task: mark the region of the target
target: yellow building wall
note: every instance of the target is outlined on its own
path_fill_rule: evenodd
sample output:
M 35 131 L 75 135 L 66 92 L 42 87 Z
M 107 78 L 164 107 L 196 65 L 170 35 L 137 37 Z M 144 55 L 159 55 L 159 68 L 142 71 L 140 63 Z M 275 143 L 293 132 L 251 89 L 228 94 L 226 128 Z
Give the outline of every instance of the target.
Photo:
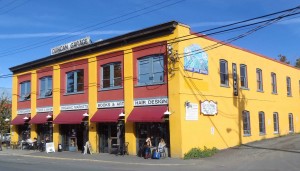
M 207 51 L 208 57 L 208 75 L 189 72 L 184 70 L 184 48 L 196 43 L 203 49 L 217 42 L 211 40 L 194 36 L 190 36 L 196 38 L 179 42 L 179 47 L 178 52 L 180 57 L 178 74 L 182 79 L 180 85 L 180 98 L 182 130 L 182 156 L 193 147 L 215 147 L 222 149 L 262 139 L 275 137 L 279 135 L 285 135 L 289 133 L 288 113 L 292 113 L 294 117 L 294 124 L 295 132 L 299 132 L 299 115 L 300 111 L 299 104 L 299 87 L 298 83 L 300 79 L 299 70 L 289 66 L 284 65 L 243 50 L 228 46 L 222 46 L 212 50 Z M 200 101 L 212 100 L 218 103 L 218 114 L 214 116 L 205 116 L 201 113 L 197 121 L 185 121 L 185 111 L 184 102 L 187 101 L 198 104 L 200 114 Z M 229 87 L 220 87 L 219 60 L 224 58 L 228 63 Z M 242 118 L 241 118 L 243 109 L 250 112 L 251 136 L 244 137 L 243 133 Z M 241 89 L 239 80 L 240 72 L 240 64 L 247 64 L 248 84 L 249 90 Z M 237 97 L 233 96 L 232 63 L 236 63 L 237 67 L 239 94 Z M 256 68 L 262 69 L 263 77 L 263 88 L 264 92 L 257 92 L 256 83 Z M 259 120 L 258 115 L 259 111 L 263 111 L 265 114 L 266 135 L 259 135 Z M 278 112 L 279 116 L 279 122 L 280 134 L 274 134 L 273 121 L 273 112 Z M 277 74 L 277 95 L 272 94 L 271 79 L 271 71 Z M 287 97 L 286 78 L 288 75 L 292 81 L 292 97 Z
M 17 115 L 17 110 L 18 94 L 18 88 L 17 90 L 18 84 L 18 79 L 16 75 L 15 74 L 12 78 L 12 112 L 11 110 L 12 114 L 11 119 L 12 121 Z M 18 137 L 17 126 L 15 125 L 11 125 L 11 142 L 16 142 L 18 141 Z

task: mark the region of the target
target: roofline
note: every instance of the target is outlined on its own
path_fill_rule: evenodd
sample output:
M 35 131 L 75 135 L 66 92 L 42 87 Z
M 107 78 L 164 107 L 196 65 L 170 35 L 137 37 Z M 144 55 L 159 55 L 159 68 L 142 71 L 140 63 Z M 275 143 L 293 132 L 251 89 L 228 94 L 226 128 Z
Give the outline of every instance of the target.
M 240 50 L 241 50 L 245 52 L 250 53 L 257 56 L 270 60 L 276 62 L 280 64 L 287 65 L 285 66 L 291 67 L 295 69 L 300 70 L 300 68 L 298 68 L 294 66 L 284 63 L 270 57 L 260 54 L 244 48 L 236 46 L 232 44 L 229 43 L 224 45 L 227 46 Z M 217 42 L 221 42 L 221 41 L 211 37 L 207 36 L 204 35 L 204 34 L 193 32 L 191 30 L 191 34 L 195 35 L 202 38 L 213 41 L 219 43 Z
M 52 55 L 36 60 L 19 65 L 9 68 L 12 73 L 14 74 L 30 70 L 40 67 L 52 64 L 70 59 L 75 58 L 79 56 L 103 50 L 111 49 L 115 47 L 122 46 L 140 41 L 148 40 L 149 39 L 154 38 L 165 35 L 172 34 L 176 27 L 179 23 L 176 21 L 171 21 L 166 23 L 165 23 L 146 28 L 136 31 L 131 32 L 123 35 L 118 36 L 101 41 L 93 43 L 89 45 L 64 52 L 58 54 Z

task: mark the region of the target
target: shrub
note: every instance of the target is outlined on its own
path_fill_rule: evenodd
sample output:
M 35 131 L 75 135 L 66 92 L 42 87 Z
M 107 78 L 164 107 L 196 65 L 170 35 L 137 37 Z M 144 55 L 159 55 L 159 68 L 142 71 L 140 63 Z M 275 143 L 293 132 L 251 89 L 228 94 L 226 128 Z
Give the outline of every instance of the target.
M 193 148 L 188 152 L 184 154 L 184 158 L 185 160 L 188 159 L 196 159 L 201 158 L 210 157 L 217 153 L 217 148 L 213 147 L 212 149 L 208 148 L 205 146 L 204 145 L 204 149 L 198 148 L 200 147 L 196 148 Z

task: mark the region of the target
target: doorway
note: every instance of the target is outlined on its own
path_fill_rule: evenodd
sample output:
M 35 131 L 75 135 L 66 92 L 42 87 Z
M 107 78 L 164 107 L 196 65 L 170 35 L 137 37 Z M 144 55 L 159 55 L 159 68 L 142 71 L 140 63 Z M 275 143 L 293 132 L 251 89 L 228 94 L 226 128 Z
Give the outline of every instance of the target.
M 83 138 L 84 125 L 82 124 L 77 124 L 75 125 L 60 125 L 60 129 L 61 141 L 62 147 L 64 151 L 82 151 L 83 149 L 83 144 L 84 136 Z
M 119 151 L 118 150 L 120 143 L 119 135 L 118 130 L 119 131 L 118 127 L 116 123 L 111 123 L 113 124 L 99 124 L 98 128 L 99 138 L 99 149 L 100 153 L 110 153 L 115 154 Z

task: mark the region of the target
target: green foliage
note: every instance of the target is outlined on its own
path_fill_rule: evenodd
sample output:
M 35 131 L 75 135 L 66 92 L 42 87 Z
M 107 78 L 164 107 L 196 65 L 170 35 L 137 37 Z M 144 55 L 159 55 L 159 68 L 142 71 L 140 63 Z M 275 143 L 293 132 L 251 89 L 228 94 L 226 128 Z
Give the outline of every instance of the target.
M 217 153 L 217 151 L 218 151 L 216 147 L 211 148 L 213 149 L 208 148 L 205 146 L 204 145 L 204 149 L 198 148 L 200 147 L 196 148 L 193 148 L 188 152 L 184 154 L 184 158 L 185 160 L 188 159 L 197 159 L 201 158 L 210 157 Z

